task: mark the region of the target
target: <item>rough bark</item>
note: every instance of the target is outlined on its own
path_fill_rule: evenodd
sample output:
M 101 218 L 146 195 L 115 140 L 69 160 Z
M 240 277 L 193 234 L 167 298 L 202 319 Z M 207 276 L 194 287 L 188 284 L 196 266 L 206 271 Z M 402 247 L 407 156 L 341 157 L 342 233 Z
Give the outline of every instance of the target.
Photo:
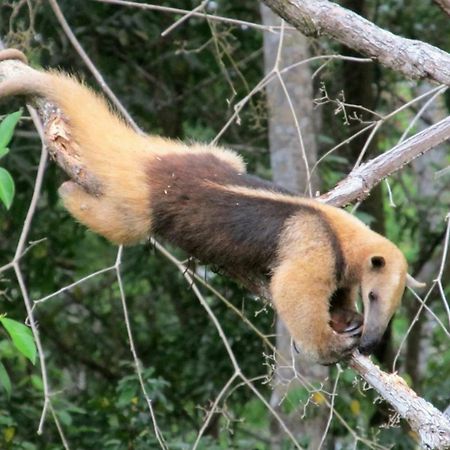
M 428 449 L 446 449 L 450 448 L 450 421 L 448 417 L 428 402 L 418 396 L 406 383 L 403 379 L 395 374 L 389 374 L 382 371 L 368 359 L 356 353 L 351 359 L 350 366 L 356 371 L 394 407 L 401 417 L 407 420 L 412 429 L 420 436 L 422 447 Z
M 306 192 L 308 175 L 299 143 L 298 131 L 285 93 L 278 79 L 274 79 L 266 88 L 268 111 L 268 132 L 273 180 L 279 185 L 293 192 Z M 310 167 L 317 161 L 316 131 L 314 126 L 313 93 L 310 67 L 305 64 L 288 71 L 283 77 L 286 89 L 290 96 L 298 119 L 308 163 Z M 323 405 L 316 408 L 311 407 L 308 416 L 299 421 L 299 412 L 295 411 L 285 418 L 294 434 L 298 436 L 308 436 L 310 449 L 318 449 L 327 425 L 327 407 Z M 280 69 L 310 57 L 308 40 L 297 31 L 284 35 L 279 55 Z M 282 380 L 296 379 L 292 369 L 282 364 L 277 370 L 270 404 L 279 411 L 282 400 L 290 389 L 299 388 L 297 383 L 283 384 Z M 322 366 L 309 364 L 297 355 L 296 360 L 296 370 L 312 383 L 322 384 L 329 373 L 328 368 Z M 280 43 L 280 34 L 264 33 L 264 60 L 266 73 L 270 73 L 275 65 Z M 277 319 L 276 326 L 276 344 L 278 353 L 287 361 L 291 361 L 291 337 L 281 320 Z M 262 4 L 261 13 L 263 23 L 266 27 L 280 25 L 280 18 Z M 271 437 L 273 449 L 281 448 L 284 434 L 275 420 L 272 424 Z M 315 176 L 311 181 L 314 192 L 318 185 L 318 181 Z
M 370 57 L 384 65 L 409 78 L 418 79 L 430 79 L 450 86 L 450 55 L 438 48 L 423 42 L 404 38 L 382 29 L 355 13 L 327 0 L 262 0 L 265 4 L 306 36 L 317 37 L 324 35 L 330 37 L 352 49 L 362 54 Z

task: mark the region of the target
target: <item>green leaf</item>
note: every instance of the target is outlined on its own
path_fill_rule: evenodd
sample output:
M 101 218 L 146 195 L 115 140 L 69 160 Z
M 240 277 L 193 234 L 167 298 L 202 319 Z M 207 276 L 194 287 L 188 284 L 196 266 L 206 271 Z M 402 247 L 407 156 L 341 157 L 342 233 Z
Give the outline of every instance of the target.
M 9 172 L 5 168 L 0 167 L 0 201 L 3 202 L 7 209 L 9 209 L 11 205 L 14 196 L 15 190 L 14 182 Z
M 14 344 L 17 349 L 21 353 L 27 358 L 34 364 L 36 360 L 36 348 L 31 330 L 23 324 L 17 321 L 4 317 L 0 317 L 0 322 L 4 327 L 10 336 Z
M 0 148 L 0 158 L 1 158 L 7 154 L 9 153 L 9 148 L 7 147 L 3 147 L 5 148 Z
M 33 386 L 34 387 L 38 390 L 40 391 L 44 391 L 44 388 L 42 380 L 40 376 L 36 375 L 31 375 L 31 382 Z
M 8 374 L 2 362 L 0 360 L 0 383 L 4 388 L 7 394 L 8 398 L 11 396 L 12 389 L 11 384 L 11 382 Z
M 15 127 L 20 119 L 22 113 L 20 110 L 16 112 L 8 115 L 0 124 L 0 149 L 4 149 L 8 145 L 12 138 L 14 131 Z
M 66 411 L 58 411 L 57 414 L 58 417 L 64 426 L 69 427 L 72 425 L 72 418 L 70 414 Z
M 10 415 L 1 415 L 0 413 L 0 426 L 4 427 L 15 426 L 17 425 Z M 2 413 L 9 414 L 5 411 L 2 411 Z

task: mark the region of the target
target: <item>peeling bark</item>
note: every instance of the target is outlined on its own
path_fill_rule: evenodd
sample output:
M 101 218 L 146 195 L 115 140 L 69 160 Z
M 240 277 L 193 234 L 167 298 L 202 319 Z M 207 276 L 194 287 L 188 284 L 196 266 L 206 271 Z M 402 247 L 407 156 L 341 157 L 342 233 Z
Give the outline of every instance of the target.
M 89 172 L 86 167 L 82 165 L 77 144 L 71 138 L 70 126 L 66 118 L 57 106 L 41 98 L 36 98 L 34 101 L 43 124 L 44 130 L 44 137 L 47 148 L 51 157 L 67 174 L 70 178 L 84 188 L 88 192 L 97 196 L 101 196 L 101 184 L 94 174 Z M 7 60 L 0 62 L 0 80 L 11 78 L 19 74 L 32 73 L 34 69 L 16 60 Z

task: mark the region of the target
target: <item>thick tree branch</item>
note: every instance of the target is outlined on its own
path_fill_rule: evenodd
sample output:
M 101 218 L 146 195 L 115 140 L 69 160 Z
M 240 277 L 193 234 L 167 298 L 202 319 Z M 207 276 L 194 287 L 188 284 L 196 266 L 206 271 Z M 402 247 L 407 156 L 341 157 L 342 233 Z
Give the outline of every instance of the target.
M 351 48 L 410 78 L 434 80 L 450 86 L 450 55 L 438 48 L 420 41 L 403 38 L 381 28 L 353 12 L 327 0 L 262 0 L 266 5 L 305 35 L 316 37 L 323 35 L 330 37 Z M 449 4 L 447 0 L 440 1 Z
M 367 162 L 361 165 L 354 170 L 332 190 L 319 198 L 326 203 L 336 206 L 342 206 L 356 200 L 361 200 L 368 196 L 372 188 L 385 178 L 403 167 L 414 159 L 420 156 L 450 139 L 450 116 L 434 125 L 416 134 L 390 150 Z
M 350 362 L 351 367 L 358 373 L 393 406 L 400 415 L 407 420 L 420 437 L 423 445 L 427 448 L 445 449 L 450 447 L 450 419 L 409 389 L 401 378 L 394 374 L 385 374 L 367 358 L 355 353 Z M 321 197 L 322 201 L 338 206 L 367 196 L 371 188 L 387 176 L 396 171 L 416 157 L 434 148 L 450 137 L 450 117 L 419 133 L 387 152 L 357 168 L 333 190 Z M 101 185 L 93 174 L 79 164 L 77 146 L 71 139 L 70 127 L 61 111 L 55 106 L 41 99 L 37 105 L 44 122 L 46 144 L 53 158 L 62 169 L 75 181 L 91 192 L 101 197 Z M 18 61 L 2 61 L 0 65 L 0 80 L 13 77 L 18 73 L 33 70 Z M 241 273 L 236 276 L 254 291 L 266 293 L 264 287 L 252 280 L 246 280 Z

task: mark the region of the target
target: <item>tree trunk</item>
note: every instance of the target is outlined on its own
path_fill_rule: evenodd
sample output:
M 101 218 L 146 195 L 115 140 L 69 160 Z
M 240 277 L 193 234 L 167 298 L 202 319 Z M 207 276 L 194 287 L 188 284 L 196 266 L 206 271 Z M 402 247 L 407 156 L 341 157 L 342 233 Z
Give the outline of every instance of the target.
M 269 115 L 268 120 L 271 163 L 274 181 L 279 185 L 293 192 L 303 193 L 307 192 L 307 170 L 301 148 L 297 127 L 287 97 L 279 80 L 275 79 L 266 87 Z M 287 72 L 283 78 L 298 120 L 309 167 L 313 165 L 317 158 L 316 132 L 314 128 L 313 91 L 310 67 L 305 64 Z M 298 409 L 284 417 L 289 427 L 300 440 L 309 442 L 309 449 L 318 449 L 327 423 L 327 410 L 323 407 L 314 408 L 311 404 L 306 418 L 302 419 Z M 309 54 L 308 40 L 298 32 L 291 31 L 284 35 L 280 55 L 280 68 L 308 58 Z M 274 380 L 274 387 L 270 404 L 280 412 L 284 409 L 280 404 L 289 389 L 299 388 L 299 383 L 295 382 L 287 385 L 286 381 L 295 377 L 292 368 L 278 368 Z M 296 361 L 296 369 L 312 383 L 323 383 L 329 372 L 328 368 L 314 364 L 309 364 L 297 356 Z M 264 33 L 265 72 L 270 73 L 274 67 L 280 43 L 280 34 Z M 282 322 L 277 320 L 276 328 L 277 334 L 277 350 L 290 362 L 292 353 L 291 339 Z M 275 421 L 272 425 L 272 449 L 282 448 L 283 432 Z M 264 25 L 279 25 L 281 20 L 263 5 L 260 9 Z M 318 186 L 318 179 L 314 176 L 311 181 L 313 193 Z M 299 409 L 303 406 L 298 404 Z
M 417 279 L 433 280 L 439 271 L 443 251 L 434 251 L 442 249 L 443 236 L 436 238 L 444 228 L 442 210 L 433 206 L 449 204 L 450 195 L 444 185 L 445 181 L 435 178 L 436 168 L 445 167 L 447 156 L 444 143 L 437 151 L 427 154 L 413 162 L 412 166 L 415 174 L 420 199 L 418 203 L 419 217 L 418 225 L 419 229 L 418 235 L 422 237 L 419 247 L 423 256 L 419 255 L 418 259 L 427 261 L 418 268 Z M 432 345 L 431 340 L 432 331 L 436 323 L 423 309 L 408 337 L 405 358 L 405 370 L 411 377 L 412 385 L 417 392 L 421 392 L 421 380 Z M 431 124 L 437 123 L 448 115 L 443 95 L 437 97 L 427 109 L 418 122 L 418 130 L 424 129 Z M 406 303 L 408 318 L 410 323 L 415 319 L 421 305 L 418 301 L 410 297 L 410 301 Z M 432 86 L 428 83 L 424 83 L 416 89 L 415 95 L 420 95 L 430 90 Z M 445 274 L 450 277 L 449 265 L 450 257 L 446 262 L 447 267 L 444 271 L 444 286 L 446 285 Z M 442 300 L 437 294 L 434 299 L 436 303 Z M 426 100 L 417 105 L 421 107 L 425 105 Z
M 343 84 L 346 102 L 351 104 L 363 106 L 372 110 L 376 110 L 375 79 L 375 66 L 371 64 L 358 64 L 348 61 L 343 61 Z M 371 194 L 361 205 L 360 210 L 370 215 L 374 221 L 370 223 L 370 228 L 384 236 L 386 234 L 382 184 L 378 184 L 371 192 Z M 390 325 L 375 353 L 379 361 L 386 367 L 391 367 L 395 354 L 392 347 L 391 332 Z M 347 155 L 350 164 L 349 171 L 357 160 L 370 134 L 370 130 L 348 142 Z M 369 17 L 370 8 L 366 0 L 344 0 L 342 6 L 351 10 L 363 17 Z M 367 148 L 364 160 L 372 159 L 378 152 L 378 135 L 375 135 Z M 375 119 L 372 115 L 361 110 L 348 108 L 347 115 L 355 113 L 366 121 Z M 349 136 L 362 128 L 361 124 L 353 122 L 349 128 Z M 350 56 L 361 57 L 360 54 L 343 46 L 342 53 Z

